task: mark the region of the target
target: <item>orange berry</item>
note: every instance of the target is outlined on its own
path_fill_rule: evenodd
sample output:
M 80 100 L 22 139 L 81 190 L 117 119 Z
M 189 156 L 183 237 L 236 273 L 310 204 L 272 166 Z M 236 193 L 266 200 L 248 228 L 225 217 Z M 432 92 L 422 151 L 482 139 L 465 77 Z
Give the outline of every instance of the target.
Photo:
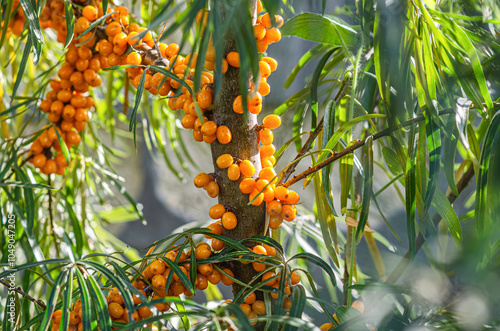
M 142 61 L 142 58 L 140 54 L 136 52 L 132 52 L 127 55 L 127 59 L 126 63 L 130 65 L 140 65 Z
M 276 200 L 273 200 L 267 204 L 267 208 L 266 209 L 268 214 L 273 215 L 280 215 L 282 208 L 282 203 Z
M 234 112 L 238 113 L 239 114 L 243 114 L 244 112 L 244 110 L 242 100 L 242 96 L 240 95 L 238 96 L 237 96 L 233 102 L 233 108 Z
M 255 189 L 250 193 L 249 197 L 249 201 L 253 201 L 251 204 L 255 206 L 259 206 L 264 200 L 264 194 L 260 193 L 261 192 Z M 255 197 L 255 201 L 254 199 Z
M 62 311 L 60 310 L 55 310 L 51 317 L 51 321 L 55 324 L 60 324 L 62 315 Z
M 161 293 L 161 290 L 165 290 L 166 285 L 167 281 L 166 277 L 161 274 L 157 274 L 152 278 L 151 283 L 155 289 L 160 291 Z
M 247 317 L 249 317 L 251 313 L 252 310 L 250 305 L 246 303 L 242 303 L 244 304 L 240 304 L 240 308 Z
M 280 214 L 283 219 L 287 221 L 291 221 L 294 219 L 295 219 L 297 211 L 296 212 L 296 207 L 293 205 L 283 205 L 282 208 L 281 214 Z
M 166 266 L 164 261 L 162 260 L 156 260 L 152 262 L 149 267 L 150 270 L 153 275 L 163 274 L 163 273 L 165 270 Z
M 165 52 L 165 56 L 168 60 L 169 59 L 174 56 L 178 54 L 179 50 L 179 45 L 173 43 L 169 45 L 168 45 Z
M 292 190 L 289 190 L 288 195 L 285 200 L 286 205 L 287 204 L 294 205 L 298 203 L 300 199 L 300 197 L 298 193 Z
M 275 197 L 283 202 L 288 198 L 289 194 L 289 190 L 283 186 L 277 186 L 274 191 L 275 191 Z
M 56 172 L 57 168 L 57 166 L 54 160 L 52 159 L 48 159 L 42 169 L 42 173 L 47 174 L 51 174 Z
M 232 136 L 231 132 L 227 126 L 222 125 L 217 128 L 216 136 L 217 134 L 217 140 L 222 144 L 227 144 L 232 141 Z
M 212 198 L 214 198 L 218 196 L 219 192 L 219 186 L 215 181 L 211 181 L 211 182 L 207 184 L 206 189 L 208 195 Z
M 296 285 L 296 284 L 300 283 L 301 278 L 299 274 L 298 273 L 294 271 L 293 273 L 292 271 L 291 278 L 291 283 L 292 285 Z
M 272 130 L 278 128 L 281 124 L 281 118 L 277 115 L 272 114 L 267 116 L 263 119 L 263 123 L 264 127 Z
M 273 140 L 273 134 L 271 130 L 266 128 L 263 128 L 259 133 L 259 138 L 262 144 L 264 145 L 268 145 L 272 144 Z
M 216 134 L 217 130 L 217 125 L 215 122 L 211 121 L 207 121 L 201 126 L 201 130 L 204 135 L 211 136 Z
M 362 301 L 356 300 L 351 305 L 352 307 L 356 309 L 362 313 L 364 313 L 364 305 Z M 292 285 L 294 285 L 293 282 L 293 277 L 292 279 Z M 299 280 L 300 282 L 300 277 Z M 291 275 L 293 276 L 293 274 Z
M 261 0 L 257 0 L 257 14 L 261 12 L 262 12 L 263 8 L 263 6 Z
M 89 6 L 85 6 L 82 11 L 82 15 L 89 21 L 93 21 L 97 19 L 98 17 L 98 12 L 96 7 L 95 6 L 87 5 Z
M 88 60 L 92 58 L 93 54 L 92 55 L 92 51 L 89 47 L 85 46 L 82 46 L 78 48 L 77 52 L 80 59 Z
M 30 148 L 30 154 L 33 155 L 39 154 L 43 151 L 43 147 L 38 139 L 34 141 Z
M 276 172 L 275 174 L 274 168 L 270 167 L 265 167 L 267 168 L 263 168 L 259 173 L 259 179 L 263 179 L 268 180 L 272 185 L 276 180 Z
M 264 189 L 268 187 L 269 181 L 264 179 L 260 179 L 256 181 L 255 189 L 259 191 L 263 191 Z
M 231 164 L 228 168 L 227 172 L 229 180 L 235 181 L 239 179 L 240 175 L 240 169 L 238 165 L 236 164 Z
M 269 29 L 268 29 L 266 33 L 266 37 L 268 44 L 271 44 L 277 42 L 281 40 L 281 33 L 279 29 L 274 27 Z
M 250 178 L 246 178 L 242 180 L 239 185 L 239 188 L 242 193 L 247 194 L 251 193 L 255 188 L 256 182 L 254 179 Z M 241 170 L 241 164 L 240 166 L 240 172 Z
M 214 251 L 218 251 L 222 250 L 225 246 L 224 242 L 220 240 L 216 239 L 212 239 L 212 248 Z
M 198 264 L 197 268 L 199 273 L 205 276 L 213 272 L 213 267 L 211 263 L 206 263 L 208 264 Z
M 257 49 L 259 53 L 263 53 L 267 51 L 268 45 L 267 39 L 265 38 L 257 42 Z
M 115 11 L 118 11 L 120 16 L 124 17 L 129 15 L 129 11 L 127 7 L 123 6 L 119 6 L 115 8 Z
M 197 188 L 201 188 L 206 186 L 207 185 L 211 182 L 212 178 L 209 174 L 203 173 L 201 173 L 197 175 L 194 180 L 194 184 Z
M 228 275 L 222 274 L 221 280 L 224 285 L 229 286 L 233 284 L 235 282 L 227 276 Z M 234 274 L 230 269 L 226 268 L 222 270 L 224 271 L 223 272 L 227 274 L 232 277 L 234 277 Z
M 263 61 L 259 61 L 259 72 L 262 78 L 263 78 L 267 79 L 271 74 L 271 68 L 269 64 L 267 62 Z
M 45 155 L 43 154 L 37 154 L 32 158 L 32 162 L 35 167 L 38 168 L 42 168 L 45 166 L 47 159 Z
M 266 28 L 261 24 L 257 24 L 253 26 L 254 34 L 255 37 L 257 41 L 260 41 L 264 39 L 266 35 Z
M 218 219 L 222 217 L 222 216 L 226 211 L 224 205 L 220 204 L 216 204 L 209 209 L 209 216 L 213 219 Z
M 277 275 L 273 272 L 266 272 L 262 277 L 262 281 L 264 281 Z M 272 286 L 276 283 L 277 279 L 273 279 L 266 283 L 267 286 Z
M 223 214 L 222 219 L 222 224 L 224 228 L 230 230 L 234 229 L 237 225 L 237 219 L 234 213 L 230 212 L 227 212 Z
M 240 164 L 240 170 L 242 175 L 246 177 L 250 177 L 254 175 L 255 173 L 255 167 L 251 161 L 249 160 L 243 160 Z
M 236 52 L 229 52 L 226 57 L 226 59 L 229 65 L 230 65 L 237 68 L 240 67 L 240 63 L 239 54 Z
M 80 143 L 81 139 L 80 135 L 77 132 L 73 131 L 69 131 L 67 134 L 66 138 L 66 142 L 70 145 L 77 145 Z
M 278 229 L 282 223 L 283 219 L 282 219 L 281 215 L 271 215 L 269 221 L 269 227 L 272 229 Z
M 249 107 L 256 107 L 262 104 L 262 97 L 259 92 L 255 92 L 253 96 L 248 96 L 248 98 L 247 102 Z
M 278 64 L 276 60 L 270 57 L 263 57 L 259 60 L 265 62 L 269 65 L 271 71 L 274 72 L 277 68 Z
M 205 245 L 201 245 L 196 248 L 195 251 L 195 255 L 197 260 L 200 259 L 206 259 L 210 257 L 211 253 L 210 247 L 205 242 Z
M 141 39 L 137 36 L 140 34 L 136 31 L 131 31 L 133 32 L 129 32 L 128 39 L 128 44 L 131 46 L 136 46 L 142 43 L 142 39 Z
M 193 136 L 194 140 L 198 142 L 202 142 L 204 136 L 200 130 L 195 130 L 197 129 L 193 130 Z
M 198 95 L 197 97 L 197 101 L 200 107 L 204 109 L 209 108 L 212 104 L 213 100 L 212 93 L 206 90 L 202 90 Z
M 276 256 L 276 249 L 274 247 L 264 244 L 263 245 L 266 250 L 268 256 Z
M 253 304 L 256 300 L 256 296 L 255 292 L 251 292 L 253 293 L 248 294 L 245 299 L 244 302 L 244 303 L 249 305 Z
M 211 273 L 207 275 L 207 279 L 211 284 L 216 285 L 220 282 L 222 277 L 220 272 L 219 271 L 214 269 Z
M 213 223 L 211 224 L 206 228 L 208 229 L 212 232 L 210 233 L 221 235 L 223 234 L 223 226 L 219 223 L 215 222 L 217 223 Z M 206 238 L 212 238 L 208 235 L 205 235 Z M 218 218 L 220 218 L 219 216 Z
M 216 162 L 218 166 L 218 167 L 222 169 L 227 168 L 233 164 L 234 160 L 231 154 L 223 154 L 217 158 Z
M 265 303 L 261 300 L 256 300 L 252 305 L 252 310 L 258 315 L 262 315 L 266 314 L 266 310 Z
M 120 23 L 116 22 L 111 22 L 106 26 L 105 31 L 106 35 L 110 37 L 113 37 L 119 33 L 123 31 L 122 30 Z
M 90 24 L 89 20 L 85 17 L 81 16 L 83 17 L 79 17 L 75 23 L 75 32 L 76 34 L 80 34 L 86 30 L 90 25 Z

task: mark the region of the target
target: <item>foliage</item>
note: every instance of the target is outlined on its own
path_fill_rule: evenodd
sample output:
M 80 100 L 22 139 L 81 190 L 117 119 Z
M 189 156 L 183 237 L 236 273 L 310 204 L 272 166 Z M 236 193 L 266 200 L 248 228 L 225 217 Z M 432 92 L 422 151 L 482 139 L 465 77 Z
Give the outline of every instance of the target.
M 253 319 L 268 329 L 317 329 L 326 322 L 339 329 L 363 329 L 396 330 L 417 326 L 455 330 L 499 327 L 497 281 L 499 277 L 500 190 L 495 175 L 500 173 L 499 6 L 496 2 L 426 1 L 377 2 L 369 0 L 352 2 L 335 12 L 327 13 L 327 1 L 322 1 L 322 13 L 294 13 L 294 2 L 262 1 L 272 18 L 279 11 L 288 19 L 280 31 L 284 37 L 308 39 L 312 43 L 283 84 L 288 89 L 306 70 L 312 72 L 301 88 L 272 112 L 293 119 L 292 135 L 283 132 L 287 141 L 276 153 L 280 181 L 286 188 L 302 180 L 304 187 L 313 184 L 315 203 L 312 211 L 300 206 L 298 218 L 265 236 L 247 239 L 273 246 L 279 254 L 261 260 L 241 243 L 220 235 L 227 247 L 218 254 L 197 263 L 227 263 L 238 260 L 266 263 L 266 269 L 234 297 L 233 304 L 223 304 L 219 290 L 210 284 L 205 305 L 186 298 L 169 297 L 148 302 L 132 284 L 150 262 L 181 246 L 191 257 L 206 230 L 195 227 L 168 236 L 143 256 L 109 233 L 105 224 L 144 218 L 141 210 L 125 188 L 124 181 L 112 167 L 141 147 L 134 142 L 142 137 L 150 151 L 159 153 L 173 174 L 185 182 L 197 167 L 195 157 L 188 152 L 182 128 L 167 99 L 143 93 L 143 77 L 130 110 L 126 66 L 115 66 L 102 73 L 104 84 L 91 92 L 96 106 L 79 145 L 69 151 L 72 160 L 64 176 L 49 177 L 26 164 L 29 147 L 41 133 L 46 116 L 38 107 L 63 59 L 63 50 L 52 30 L 39 27 L 44 1 L 2 1 L 0 96 L 1 141 L 0 196 L 2 223 L 0 280 L 13 275 L 21 290 L 14 293 L 17 321 L 9 322 L 7 300 L 0 305 L 2 330 L 48 329 L 52 312 L 59 308 L 65 311 L 77 300 L 81 300 L 87 329 L 118 327 L 122 330 L 140 328 L 146 323 L 180 329 L 252 329 L 250 322 L 238 306 L 250 292 L 265 292 L 268 309 L 278 301 L 273 312 Z M 222 67 L 223 36 L 233 31 L 240 56 L 241 95 L 245 100 L 250 74 L 257 83 L 259 64 L 248 0 L 221 1 L 228 18 L 223 25 L 217 1 L 193 0 L 186 6 L 183 2 L 171 0 L 130 4 L 141 10 L 132 18 L 154 32 L 160 41 L 173 40 L 175 31 L 181 32 L 180 54 L 199 53 L 195 72 L 201 72 L 211 34 L 216 51 L 215 68 Z M 139 296 L 154 313 L 149 319 L 131 325 L 111 321 L 105 296 L 113 286 L 121 290 L 128 313 L 133 313 L 133 295 Z M 284 313 L 285 276 L 280 279 L 277 289 L 266 285 L 259 277 L 277 266 L 287 278 L 296 270 L 302 275 L 302 284 L 294 285 L 287 317 Z M 405 209 L 403 221 L 388 215 L 383 196 L 389 192 L 400 199 L 390 203 Z M 81 5 L 67 0 L 66 31 L 74 31 L 73 9 Z M 205 31 L 195 21 L 199 10 L 211 6 Z M 21 7 L 26 17 L 18 39 L 13 36 Z M 156 313 L 154 304 L 167 303 L 176 308 L 164 315 Z M 196 287 L 194 276 L 180 279 L 187 289 Z M 371 220 L 379 217 L 386 223 L 373 233 Z M 298 163 L 310 162 L 307 169 L 290 177 Z M 222 74 L 214 75 L 214 93 L 218 96 Z M 15 250 L 16 269 L 9 268 L 9 253 Z M 351 307 L 357 299 L 364 302 L 364 313 Z M 15 216 L 16 227 L 10 227 L 10 214 Z M 283 161 L 291 152 L 296 157 L 290 162 Z M 198 90 L 199 75 L 195 77 L 193 89 Z

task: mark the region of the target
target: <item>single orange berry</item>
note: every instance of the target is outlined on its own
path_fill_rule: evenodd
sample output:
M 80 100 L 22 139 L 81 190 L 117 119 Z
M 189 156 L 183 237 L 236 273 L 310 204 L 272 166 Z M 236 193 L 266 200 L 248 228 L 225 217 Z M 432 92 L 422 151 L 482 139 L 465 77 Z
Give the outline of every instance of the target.
M 266 314 L 266 308 L 265 303 L 261 300 L 256 300 L 252 305 L 252 310 L 258 315 L 262 315 Z
M 281 118 L 277 115 L 272 114 L 267 116 L 263 119 L 263 123 L 264 127 L 272 130 L 278 128 L 281 124 Z
M 228 167 L 233 164 L 234 160 L 232 155 L 228 154 L 223 154 L 217 158 L 216 162 L 219 168 L 223 169 Z
M 240 67 L 240 63 L 239 54 L 236 52 L 231 52 L 227 54 L 226 59 L 229 65 L 230 65 L 237 68 Z
M 279 215 L 281 214 L 282 206 L 281 202 L 278 201 L 278 200 L 274 200 L 268 203 L 267 202 L 267 207 L 266 209 L 268 214 L 273 215 Z
M 242 101 L 242 96 L 240 95 L 238 96 L 237 96 L 233 102 L 233 111 L 239 114 L 243 114 L 244 112 L 244 108 Z
M 211 181 L 206 187 L 207 194 L 212 198 L 214 198 L 218 196 L 219 192 L 219 186 L 215 181 Z
M 251 193 L 255 188 L 256 182 L 254 179 L 250 178 L 246 178 L 242 180 L 239 185 L 239 188 L 242 193 L 247 194 Z M 240 172 L 241 170 L 241 164 L 240 166 Z
M 263 128 L 259 133 L 259 138 L 262 144 L 264 145 L 268 145 L 272 144 L 273 140 L 273 134 L 271 130 L 266 128 Z
M 216 222 L 211 224 L 206 228 L 212 231 L 210 232 L 218 235 L 222 235 L 223 233 L 223 226 L 219 223 Z M 212 238 L 208 235 L 205 235 L 205 236 L 207 239 Z
M 217 140 L 222 144 L 226 144 L 230 143 L 232 139 L 232 135 L 231 132 L 227 126 L 222 125 L 217 128 L 216 136 L 217 134 Z
M 194 184 L 197 188 L 201 188 L 204 187 L 209 184 L 212 179 L 212 177 L 208 174 L 205 173 L 201 173 L 197 175 L 194 180 Z
M 257 206 L 261 205 L 264 200 L 264 194 L 259 191 L 255 189 L 250 193 L 249 197 L 249 201 L 253 201 L 250 203 L 255 206 Z
M 296 284 L 300 283 L 301 278 L 299 274 L 298 273 L 294 271 L 293 273 L 292 271 L 291 278 L 291 283 L 292 285 L 296 285 Z M 353 304 L 354 306 L 354 303 Z
M 293 205 L 283 205 L 282 208 L 281 214 L 280 214 L 283 219 L 290 222 L 291 221 L 295 219 L 297 211 L 296 212 L 296 207 Z
M 218 219 L 222 217 L 222 216 L 226 211 L 224 205 L 220 204 L 216 204 L 209 209 L 209 216 L 213 219 Z
M 85 6 L 82 11 L 82 14 L 87 20 L 92 21 L 96 20 L 98 17 L 98 12 L 96 7 L 95 6 L 87 5 L 89 6 Z
M 285 199 L 285 203 L 287 204 L 294 205 L 298 203 L 300 199 L 300 197 L 298 193 L 292 190 L 289 190 L 288 195 L 289 196 Z
M 281 40 L 281 33 L 279 29 L 274 27 L 269 29 L 266 32 L 266 37 L 268 44 L 271 44 L 277 42 Z
M 251 161 L 249 160 L 243 160 L 240 164 L 240 170 L 243 176 L 248 177 L 250 177 L 254 175 L 255 173 L 255 167 Z
M 222 283 L 227 286 L 229 286 L 233 284 L 235 282 L 226 275 L 228 275 L 232 277 L 234 277 L 234 274 L 230 269 L 226 268 L 222 271 L 226 274 L 222 274 L 221 279 Z
M 276 276 L 277 275 L 273 272 L 266 272 L 262 277 L 262 281 L 264 281 L 268 279 Z M 269 281 L 265 284 L 268 286 L 272 286 L 276 283 L 277 279 L 274 279 Z
M 253 304 L 256 300 L 256 296 L 255 292 L 251 292 L 253 293 L 248 294 L 245 299 L 244 302 L 245 304 L 249 305 Z
M 230 212 L 227 212 L 223 214 L 222 219 L 222 224 L 224 228 L 230 230 L 234 229 L 237 225 L 237 219 L 234 213 Z
M 217 131 L 217 125 L 215 122 L 211 121 L 206 121 L 201 127 L 201 133 L 202 131 L 203 135 L 210 136 L 215 135 Z
M 282 223 L 283 219 L 282 219 L 281 215 L 277 214 L 279 215 L 271 215 L 269 221 L 269 227 L 272 229 L 278 229 Z
M 236 164 L 231 164 L 228 168 L 227 175 L 228 173 L 228 178 L 233 181 L 235 181 L 239 179 L 240 175 L 240 169 L 238 165 Z

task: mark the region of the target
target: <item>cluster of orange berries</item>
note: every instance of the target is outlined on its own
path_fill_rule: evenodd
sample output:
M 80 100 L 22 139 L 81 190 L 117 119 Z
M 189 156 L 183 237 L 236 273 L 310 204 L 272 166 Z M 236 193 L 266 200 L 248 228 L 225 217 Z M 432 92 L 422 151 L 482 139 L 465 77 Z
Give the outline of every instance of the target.
M 14 15 L 9 22 L 6 35 L 8 37 L 10 33 L 14 34 L 17 37 L 19 37 L 23 31 L 26 19 L 25 18 L 24 12 L 20 4 L 19 0 L 14 0 L 12 6 L 13 13 Z M 2 34 L 2 30 L 4 26 L 4 21 L 2 20 L 0 28 L 0 37 Z
M 80 299 L 74 304 L 69 316 L 69 324 L 68 331 L 79 331 L 83 330 L 82 315 L 82 304 Z M 57 331 L 60 329 L 60 325 L 62 317 L 62 310 L 57 310 L 53 312 L 51 317 L 52 325 L 51 331 Z

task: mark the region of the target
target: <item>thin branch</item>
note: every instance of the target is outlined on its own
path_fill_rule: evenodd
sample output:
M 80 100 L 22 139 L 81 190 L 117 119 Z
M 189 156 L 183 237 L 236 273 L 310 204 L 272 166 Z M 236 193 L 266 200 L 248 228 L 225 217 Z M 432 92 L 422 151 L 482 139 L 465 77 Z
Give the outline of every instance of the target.
M 280 180 L 278 185 L 279 185 L 286 181 L 290 175 L 294 172 L 298 162 L 294 162 L 302 157 L 305 153 L 309 151 L 312 145 L 316 138 L 323 129 L 324 116 L 323 116 L 313 131 L 309 133 L 309 137 L 305 143 L 292 162 L 292 164 L 285 172 Z M 342 81 L 342 85 L 340 87 L 338 92 L 333 100 L 336 105 L 339 101 L 345 94 L 347 90 L 350 85 L 350 79 L 345 79 L 347 80 Z
M 363 146 L 368 138 L 371 137 L 376 140 L 389 135 L 393 132 L 400 129 L 417 123 L 424 120 L 425 118 L 422 114 L 410 120 L 406 121 L 395 127 L 385 129 L 366 138 L 358 141 L 352 145 L 343 150 L 339 152 L 334 152 L 334 154 L 315 166 L 310 167 L 306 170 L 284 183 L 283 186 L 288 187 L 327 166 L 337 160 L 347 155 L 353 153 L 357 149 Z M 449 108 L 439 111 L 438 116 L 454 113 L 454 109 Z
M 408 250 L 402 259 L 399 263 L 390 274 L 385 282 L 387 284 L 392 284 L 396 282 L 406 269 L 409 265 L 412 260 L 410 257 L 410 251 Z M 474 175 L 474 167 L 471 165 L 467 171 L 465 172 L 457 183 L 457 187 L 458 195 L 465 189 Z M 416 249 L 415 254 L 424 245 L 425 239 L 421 232 L 419 233 L 416 239 Z M 446 196 L 451 204 L 459 197 L 450 191 Z M 433 223 L 437 223 L 441 218 L 438 213 L 433 219 Z
M 11 285 L 3 280 L 4 279 L 0 279 L 0 283 L 7 287 L 10 290 L 8 291 L 13 291 L 19 294 L 28 300 L 36 304 L 43 310 L 47 309 L 46 308 L 46 304 L 41 300 L 38 300 L 32 297 L 26 293 L 20 288 L 22 287 L 16 287 L 18 288 L 11 287 Z
M 54 217 L 53 213 L 52 196 L 52 190 L 48 189 L 48 201 L 49 207 L 48 205 L 49 213 L 49 218 L 51 226 L 51 230 L 55 245 L 56 252 L 56 256 L 59 257 L 60 255 L 59 247 L 56 233 L 55 232 Z M 50 186 L 52 185 L 50 173 L 48 176 L 48 185 Z

